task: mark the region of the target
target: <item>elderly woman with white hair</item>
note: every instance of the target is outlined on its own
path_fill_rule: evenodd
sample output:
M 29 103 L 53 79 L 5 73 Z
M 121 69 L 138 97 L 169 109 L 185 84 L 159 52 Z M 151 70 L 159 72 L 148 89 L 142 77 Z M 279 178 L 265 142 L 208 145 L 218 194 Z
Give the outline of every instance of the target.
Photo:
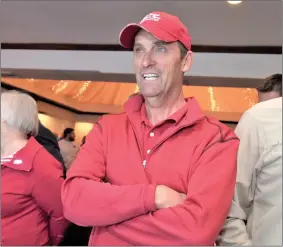
M 2 228 L 1 241 L 1 245 L 6 246 L 20 246 L 29 245 L 31 246 L 58 245 L 66 228 L 68 223 L 63 216 L 62 206 L 60 196 L 63 179 L 63 172 L 61 164 L 40 145 L 33 137 L 37 135 L 39 122 L 36 102 L 29 95 L 13 91 L 9 91 L 1 94 L 1 181 L 2 185 L 1 196 L 1 222 Z

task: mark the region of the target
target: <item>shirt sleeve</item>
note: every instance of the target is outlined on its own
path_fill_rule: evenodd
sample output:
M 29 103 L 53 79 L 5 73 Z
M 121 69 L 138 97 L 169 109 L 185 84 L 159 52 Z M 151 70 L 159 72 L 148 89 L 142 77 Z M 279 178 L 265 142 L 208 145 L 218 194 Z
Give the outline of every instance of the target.
M 106 163 L 103 136 L 103 124 L 100 119 L 99 123 L 94 126 L 92 130 L 86 138 L 86 142 L 81 148 L 75 160 L 67 174 L 67 178 L 62 189 L 62 201 L 66 218 L 78 225 L 85 226 L 105 226 L 118 223 L 155 210 L 155 189 L 156 185 L 152 184 L 145 184 L 125 185 L 121 186 L 108 184 L 103 182 L 106 172 Z
M 44 149 L 41 149 L 36 155 L 34 161 L 33 172 L 34 182 L 32 188 L 32 195 L 37 205 L 46 213 L 49 220 L 49 234 L 50 240 L 52 245 L 58 245 L 62 238 L 65 230 L 69 223 L 63 216 L 63 212 L 61 200 L 61 187 L 63 183 L 63 172 L 62 165 L 52 156 Z
M 263 164 L 260 170 L 257 170 L 257 192 L 255 195 L 255 202 L 261 201 L 260 206 L 257 202 L 257 212 L 261 211 L 261 218 L 257 222 L 256 227 L 253 228 L 252 243 L 255 246 L 282 246 L 282 139 L 280 140 L 278 135 L 278 142 L 266 148 L 262 155 Z
M 235 138 L 228 141 L 220 142 L 216 143 L 205 151 L 198 160 L 197 167 L 193 172 L 188 183 L 187 197 L 184 204 L 165 209 L 161 209 L 132 219 L 115 225 L 109 226 L 107 230 L 117 237 L 132 245 L 138 245 L 145 246 L 154 243 L 161 245 L 174 245 L 195 246 L 199 245 L 206 246 L 213 245 L 228 214 L 232 200 L 236 179 L 236 158 L 239 141 Z
M 259 151 L 259 146 L 254 144 L 259 143 L 258 135 L 258 128 L 255 120 L 247 111 L 242 117 L 237 126 L 235 132 L 239 138 L 240 142 L 237 159 L 237 170 L 238 168 L 237 179 L 233 201 L 229 215 L 217 240 L 217 245 L 250 245 L 252 244 L 249 236 L 247 232 L 246 224 L 254 197 L 256 182 L 255 168 L 260 156 Z

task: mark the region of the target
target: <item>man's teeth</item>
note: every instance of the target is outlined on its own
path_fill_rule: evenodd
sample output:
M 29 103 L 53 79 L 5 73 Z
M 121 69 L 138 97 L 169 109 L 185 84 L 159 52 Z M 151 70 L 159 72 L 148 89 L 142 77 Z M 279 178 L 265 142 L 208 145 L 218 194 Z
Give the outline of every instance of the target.
M 145 74 L 143 75 L 144 79 L 149 80 L 154 80 L 159 77 L 157 74 Z

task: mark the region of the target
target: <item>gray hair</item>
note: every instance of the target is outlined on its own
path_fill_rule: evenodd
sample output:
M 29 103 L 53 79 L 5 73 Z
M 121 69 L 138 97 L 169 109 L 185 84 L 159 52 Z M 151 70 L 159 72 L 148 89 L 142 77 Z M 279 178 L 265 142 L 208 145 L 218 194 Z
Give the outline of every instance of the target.
M 27 135 L 35 136 L 38 134 L 39 124 L 37 105 L 36 101 L 30 96 L 24 93 L 19 92 L 14 90 L 9 90 L 11 91 L 1 93 L 1 121 L 5 121 L 9 125 L 17 129 L 21 132 Z
M 181 59 L 183 59 L 187 54 L 188 50 L 187 49 L 181 42 L 177 41 L 180 51 Z

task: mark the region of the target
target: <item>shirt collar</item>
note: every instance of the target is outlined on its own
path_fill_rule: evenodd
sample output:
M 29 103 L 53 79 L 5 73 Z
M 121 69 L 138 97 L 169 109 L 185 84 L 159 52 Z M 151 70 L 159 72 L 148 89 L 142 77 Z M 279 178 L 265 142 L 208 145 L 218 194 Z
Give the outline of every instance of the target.
M 266 101 L 261 102 L 257 104 L 258 107 L 267 108 L 282 108 L 282 97 L 278 97 L 278 98 L 271 99 Z
M 21 149 L 12 155 L 5 157 L 4 156 L 1 160 L 1 165 L 4 166 L 11 168 L 16 170 L 29 171 L 32 169 L 33 163 L 34 158 L 37 152 L 43 147 L 36 141 L 34 137 L 31 137 L 25 146 Z
M 158 124 L 158 125 L 161 124 L 166 121 L 173 121 L 174 123 L 178 123 L 184 117 L 187 111 L 188 105 L 189 104 L 185 104 L 185 105 L 173 114 L 170 116 L 165 120 Z M 141 122 L 143 122 L 148 125 L 151 125 L 147 116 L 146 108 L 144 102 L 141 107 L 140 113 L 141 115 Z
M 195 98 L 193 97 L 189 97 L 191 98 L 186 98 L 186 103 L 183 107 L 173 114 L 167 119 L 165 121 L 169 120 L 173 120 L 175 123 L 179 123 L 182 118 L 185 117 L 186 124 L 188 124 L 193 123 L 200 119 L 204 117 L 204 115 L 197 102 Z M 125 103 L 124 108 L 126 113 L 130 119 L 138 115 L 135 113 L 139 112 L 141 124 L 143 122 L 148 123 L 148 119 L 147 119 L 145 106 L 144 102 L 144 98 L 140 94 L 132 97 Z

